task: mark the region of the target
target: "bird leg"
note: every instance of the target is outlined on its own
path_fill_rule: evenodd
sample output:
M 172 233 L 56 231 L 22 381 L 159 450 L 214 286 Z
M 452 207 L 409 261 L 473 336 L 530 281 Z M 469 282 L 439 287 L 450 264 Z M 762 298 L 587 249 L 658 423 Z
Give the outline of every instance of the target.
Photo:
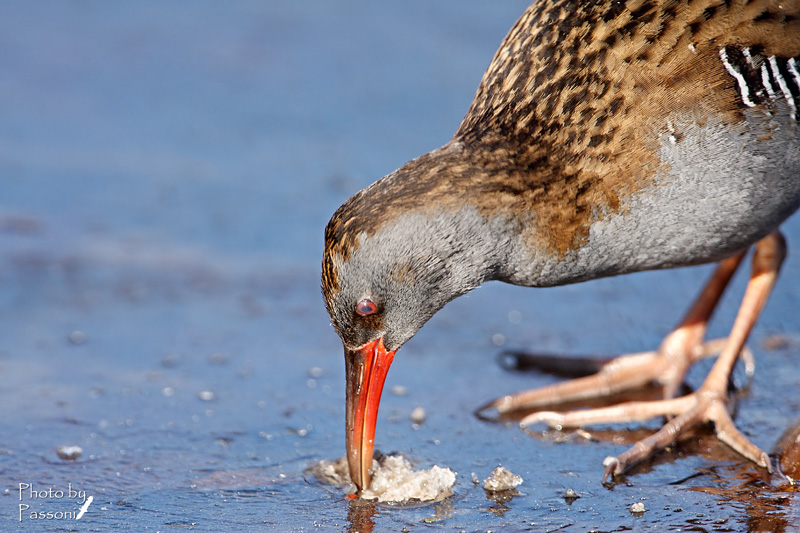
M 703 338 L 711 315 L 724 290 L 741 262 L 745 251 L 722 261 L 678 327 L 665 337 L 658 350 L 620 356 L 607 361 L 596 374 L 498 398 L 478 409 L 479 413 L 493 408 L 501 414 L 519 410 L 534 409 L 603 397 L 656 382 L 663 386 L 665 400 L 674 397 L 689 367 L 697 360 L 718 354 L 726 344 L 727 339 L 716 339 L 704 343 Z M 743 356 L 748 359 L 752 356 L 745 347 Z
M 606 459 L 603 480 L 612 474 L 619 475 L 630 466 L 648 457 L 654 452 L 671 444 L 686 430 L 703 423 L 713 422 L 718 438 L 737 452 L 771 472 L 771 465 L 767 454 L 751 443 L 733 424 L 726 406 L 728 384 L 730 376 L 748 337 L 773 287 L 786 253 L 785 239 L 776 231 L 756 243 L 751 276 L 733 326 L 721 352 L 701 387 L 695 392 L 686 396 L 649 402 L 631 402 L 604 408 L 572 411 L 560 413 L 540 411 L 526 417 L 519 423 L 524 426 L 543 421 L 554 427 L 574 427 L 587 424 L 628 422 L 662 416 L 673 417 L 658 432 L 638 442 L 630 449 L 618 456 Z M 687 346 L 680 339 L 690 338 L 689 346 L 700 341 L 705 330 L 705 324 L 724 287 L 741 259 L 741 255 L 722 262 L 708 285 L 679 328 L 664 341 L 669 345 Z M 689 364 L 698 357 L 698 349 L 692 349 Z M 678 365 L 675 374 L 682 378 L 686 370 Z M 667 355 L 656 355 L 654 361 L 671 357 Z

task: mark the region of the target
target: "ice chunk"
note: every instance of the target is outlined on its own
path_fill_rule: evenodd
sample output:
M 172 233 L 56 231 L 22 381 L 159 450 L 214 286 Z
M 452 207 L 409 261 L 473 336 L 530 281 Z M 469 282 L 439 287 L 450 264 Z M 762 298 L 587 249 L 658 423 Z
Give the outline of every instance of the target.
M 426 417 L 426 413 L 423 407 L 417 405 L 412 411 L 409 416 L 410 420 L 415 424 L 420 425 L 425 421 Z
M 498 466 L 493 470 L 485 481 L 484 480 L 483 488 L 488 491 L 497 491 L 510 490 L 515 488 L 523 482 L 523 478 L 521 476 L 514 474 L 502 466 Z
M 350 480 L 346 458 L 342 457 L 335 461 L 321 460 L 307 469 L 307 472 L 313 474 L 320 481 L 325 484 L 337 486 L 345 488 L 349 486 L 354 487 Z
M 361 493 L 362 498 L 384 502 L 398 502 L 411 500 L 430 501 L 440 500 L 452 495 L 452 488 L 455 482 L 455 473 L 448 468 L 443 468 L 435 465 L 427 470 L 414 470 L 407 459 L 398 455 L 384 457 L 378 469 L 374 471 L 372 481 L 369 488 Z
M 436 501 L 442 500 L 452 495 L 455 482 L 455 473 L 448 468 L 435 465 L 428 469 L 415 470 L 407 459 L 400 455 L 392 455 L 384 456 L 377 454 L 378 459 L 373 459 L 373 472 L 371 484 L 368 489 L 362 491 L 361 497 L 368 500 L 375 500 L 379 502 Z M 325 483 L 342 487 L 354 491 L 354 486 L 350 482 L 346 458 L 341 458 L 335 461 L 320 461 L 309 470 L 320 480 Z
M 63 460 L 74 461 L 81 457 L 83 451 L 81 447 L 76 445 L 70 446 L 62 445 L 57 448 L 56 452 L 59 457 Z

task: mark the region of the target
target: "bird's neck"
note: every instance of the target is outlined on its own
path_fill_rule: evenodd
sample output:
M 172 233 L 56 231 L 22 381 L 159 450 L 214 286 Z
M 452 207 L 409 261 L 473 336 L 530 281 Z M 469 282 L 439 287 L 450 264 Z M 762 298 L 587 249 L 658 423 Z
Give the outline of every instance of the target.
M 514 248 L 514 236 L 519 233 L 518 222 L 507 216 L 500 215 L 487 217 L 476 206 L 466 203 L 459 208 L 443 210 L 436 208 L 410 212 L 398 217 L 391 226 L 384 228 L 373 237 L 388 244 L 399 257 L 430 258 L 422 261 L 433 271 L 426 274 L 439 278 L 443 289 L 451 299 L 470 291 L 486 281 L 508 277 L 509 258 Z M 396 249 L 410 242 L 409 250 Z
M 538 248 L 531 245 L 532 217 L 527 201 L 528 190 L 523 179 L 531 179 L 536 166 L 520 168 L 513 154 L 507 151 L 488 152 L 481 147 L 454 141 L 409 162 L 353 197 L 335 214 L 331 234 L 343 249 L 370 248 L 369 241 L 377 248 L 388 246 L 395 257 L 434 257 L 445 269 L 454 298 L 489 280 L 500 280 L 518 284 L 535 285 L 537 280 L 530 280 L 533 264 L 546 257 L 536 257 Z M 522 271 L 527 273 L 525 279 L 519 279 Z
M 339 259 L 343 268 L 352 269 L 355 277 L 363 277 L 385 258 L 395 258 L 408 266 L 386 266 L 393 271 L 399 268 L 423 279 L 436 278 L 443 291 L 443 304 L 489 280 L 499 280 L 524 285 L 540 284 L 537 265 L 549 257 L 549 252 L 538 244 L 533 234 L 535 214 L 531 212 L 523 175 L 529 177 L 536 167 L 521 168 L 510 152 L 489 153 L 456 141 L 413 160 L 354 196 L 335 213 L 326 231 L 327 257 Z

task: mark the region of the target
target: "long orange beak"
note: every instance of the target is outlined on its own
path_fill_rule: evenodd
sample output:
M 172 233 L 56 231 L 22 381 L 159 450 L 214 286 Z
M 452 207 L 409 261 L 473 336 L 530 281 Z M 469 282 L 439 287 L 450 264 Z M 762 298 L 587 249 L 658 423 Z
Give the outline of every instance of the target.
M 357 487 L 359 493 L 370 484 L 375 431 L 380 400 L 386 376 L 396 351 L 387 352 L 381 337 L 356 350 L 345 349 L 346 379 L 346 436 L 347 456 L 351 480 Z

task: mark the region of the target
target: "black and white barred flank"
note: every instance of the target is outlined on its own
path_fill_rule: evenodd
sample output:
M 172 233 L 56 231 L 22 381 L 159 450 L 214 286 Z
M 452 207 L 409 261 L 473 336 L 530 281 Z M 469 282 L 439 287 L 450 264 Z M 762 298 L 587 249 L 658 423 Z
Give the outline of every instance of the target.
M 720 49 L 720 58 L 727 71 L 737 81 L 737 89 L 743 104 L 748 107 L 784 99 L 789 107 L 791 115 L 794 120 L 800 120 L 800 62 L 797 58 L 765 57 L 756 53 L 752 53 L 751 49 L 728 46 Z

